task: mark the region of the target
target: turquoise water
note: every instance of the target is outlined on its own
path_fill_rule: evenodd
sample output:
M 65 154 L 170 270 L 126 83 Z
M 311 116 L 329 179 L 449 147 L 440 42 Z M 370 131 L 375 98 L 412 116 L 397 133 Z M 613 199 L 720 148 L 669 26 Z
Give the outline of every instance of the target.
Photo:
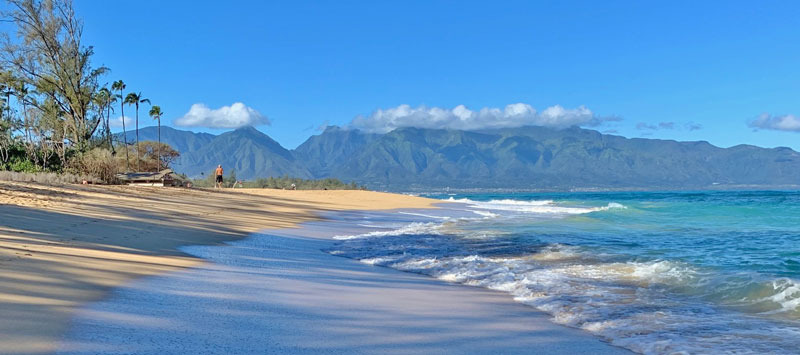
M 587 330 L 613 343 L 641 353 L 800 353 L 800 192 L 772 191 L 757 192 L 715 191 L 711 192 L 627 192 L 434 195 L 428 196 L 459 203 L 462 209 L 472 212 L 472 217 L 431 217 L 389 232 L 344 238 L 332 252 L 368 263 L 421 273 L 445 280 L 509 292 L 514 299 L 551 314 L 555 322 Z

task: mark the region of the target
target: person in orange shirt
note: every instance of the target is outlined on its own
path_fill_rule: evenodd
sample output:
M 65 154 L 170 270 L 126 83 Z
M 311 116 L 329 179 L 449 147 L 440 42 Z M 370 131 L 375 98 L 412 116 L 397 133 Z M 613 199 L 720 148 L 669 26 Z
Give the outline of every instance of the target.
M 224 173 L 223 169 L 221 165 L 217 165 L 219 166 L 215 169 L 215 188 L 222 188 L 223 180 L 223 173 Z

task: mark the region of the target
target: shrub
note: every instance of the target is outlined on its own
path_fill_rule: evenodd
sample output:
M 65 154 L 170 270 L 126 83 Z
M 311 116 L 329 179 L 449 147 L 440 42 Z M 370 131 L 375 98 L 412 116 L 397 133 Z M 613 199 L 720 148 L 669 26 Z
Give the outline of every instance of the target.
M 40 171 L 39 167 L 34 164 L 31 160 L 25 159 L 14 159 L 7 164 L 7 169 L 11 171 L 16 172 L 34 173 Z
M 69 173 L 61 173 L 45 172 L 31 173 L 7 171 L 0 171 L 0 181 L 33 182 L 50 185 L 61 184 L 66 184 L 81 183 L 82 181 L 86 181 L 94 183 L 100 183 L 99 179 L 86 175 L 81 175 Z
M 124 162 L 114 157 L 110 150 L 103 148 L 95 148 L 72 159 L 70 163 L 70 170 L 80 175 L 86 175 L 95 177 L 106 183 L 112 183 L 116 182 L 115 175 L 120 172 Z
M 142 171 L 147 171 L 152 172 L 159 171 L 173 164 L 179 157 L 180 153 L 174 149 L 169 145 L 165 143 L 158 144 L 160 143 L 153 141 L 141 141 L 138 146 L 136 144 L 132 145 L 130 153 L 132 159 L 136 159 L 137 155 L 141 157 L 140 164 Z M 160 163 L 157 159 L 158 153 L 160 153 Z M 131 167 L 137 166 L 134 161 L 131 165 Z M 137 153 L 138 149 L 142 152 Z
M 250 188 L 293 189 L 292 184 L 298 190 L 366 190 L 366 187 L 361 186 L 354 182 L 348 184 L 334 178 L 329 178 L 314 180 L 309 180 L 285 176 L 279 177 L 259 178 L 255 180 L 243 182 L 243 187 Z M 212 179 L 209 178 L 201 180 L 195 180 L 195 186 L 204 187 L 213 186 Z M 226 180 L 226 186 L 229 186 Z

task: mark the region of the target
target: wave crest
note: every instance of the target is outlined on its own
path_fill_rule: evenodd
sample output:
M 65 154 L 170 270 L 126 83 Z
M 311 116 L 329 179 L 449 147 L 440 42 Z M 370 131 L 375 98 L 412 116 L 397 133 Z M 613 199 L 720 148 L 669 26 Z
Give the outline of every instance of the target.
M 446 201 L 464 203 L 473 208 L 496 211 L 505 211 L 525 213 L 570 215 L 590 213 L 612 209 L 628 209 L 624 205 L 614 202 L 609 203 L 605 206 L 601 207 L 575 207 L 559 206 L 552 200 L 532 200 L 528 201 L 504 199 L 500 200 L 477 201 L 464 198 L 456 199 L 451 197 Z

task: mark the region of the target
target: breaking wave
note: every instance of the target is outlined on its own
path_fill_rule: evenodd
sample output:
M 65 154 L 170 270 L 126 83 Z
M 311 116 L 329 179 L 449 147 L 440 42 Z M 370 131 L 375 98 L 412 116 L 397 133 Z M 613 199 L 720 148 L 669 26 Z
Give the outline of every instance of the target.
M 621 204 L 612 202 L 605 206 L 599 207 L 575 207 L 559 206 L 552 200 L 544 200 L 522 201 L 506 199 L 500 200 L 477 201 L 464 198 L 458 199 L 451 197 L 446 201 L 464 203 L 474 208 L 487 210 L 500 211 L 506 211 L 526 213 L 547 214 L 560 214 L 565 215 L 582 214 L 613 209 L 626 209 L 627 207 Z
M 416 223 L 411 223 L 406 226 L 396 229 L 381 231 L 377 231 L 353 235 L 338 235 L 333 237 L 333 239 L 340 240 L 344 240 L 362 238 L 387 236 L 400 235 L 408 235 L 431 234 L 439 234 L 439 230 L 444 226 L 440 223 L 436 222 L 429 222 L 425 223 L 415 222 Z
M 477 218 L 454 218 L 429 222 L 411 223 L 401 228 L 337 237 L 340 241 L 328 252 L 368 264 L 428 275 L 441 280 L 506 292 L 515 300 L 550 314 L 554 322 L 589 331 L 616 345 L 641 353 L 653 354 L 674 353 L 796 353 L 800 345 L 800 281 L 794 276 L 780 277 L 767 273 L 707 266 L 691 262 L 693 256 L 713 252 L 725 256 L 733 252 L 727 242 L 736 247 L 736 238 L 720 233 L 720 240 L 709 237 L 709 232 L 691 224 L 673 226 L 665 233 L 660 220 L 648 223 L 637 219 L 635 226 L 622 229 L 615 224 L 631 215 L 602 213 L 579 218 L 569 217 L 603 211 L 629 209 L 624 205 L 612 202 L 601 206 L 566 205 L 552 200 L 519 201 L 508 199 L 481 201 L 451 198 L 447 201 L 463 203 Z M 595 231 L 599 219 L 608 218 L 610 231 L 593 237 L 584 235 L 581 223 L 588 223 Z M 694 237 L 692 245 L 676 238 L 674 233 L 697 233 L 680 235 L 710 238 L 707 242 Z M 643 234 L 622 238 L 612 233 L 633 228 Z M 556 234 L 543 237 L 518 232 L 541 229 Z M 754 251 L 749 251 L 749 260 L 756 262 Z M 533 228 L 544 219 L 546 228 Z M 662 214 L 665 206 L 653 206 Z M 577 240 L 588 245 L 573 245 Z M 563 231 L 554 226 L 567 225 Z M 656 249 L 660 254 L 647 254 Z
M 557 244 L 543 247 L 540 251 L 526 255 L 510 257 L 490 257 L 473 254 L 456 256 L 428 255 L 419 257 L 412 249 L 432 247 L 423 242 L 415 246 L 407 236 L 395 239 L 394 247 L 388 247 L 386 243 L 371 243 L 367 241 L 354 245 L 340 244 L 334 254 L 357 259 L 363 263 L 428 275 L 444 281 L 476 286 L 509 293 L 517 301 L 534 307 L 551 315 L 554 322 L 590 331 L 616 345 L 641 353 L 697 353 L 720 352 L 751 353 L 785 353 L 797 346 L 800 333 L 797 329 L 754 318 L 742 323 L 739 314 L 698 300 L 724 297 L 705 271 L 684 263 L 664 260 L 644 261 L 610 261 L 604 256 L 588 254 L 575 247 Z M 757 307 L 759 302 L 771 302 L 769 309 L 796 312 L 800 294 L 796 280 L 783 279 L 745 285 L 751 292 L 751 307 Z M 685 295 L 676 297 L 675 292 L 682 290 Z M 761 297 L 755 297 L 768 290 L 772 290 Z M 427 254 L 437 254 L 431 250 L 427 250 Z

